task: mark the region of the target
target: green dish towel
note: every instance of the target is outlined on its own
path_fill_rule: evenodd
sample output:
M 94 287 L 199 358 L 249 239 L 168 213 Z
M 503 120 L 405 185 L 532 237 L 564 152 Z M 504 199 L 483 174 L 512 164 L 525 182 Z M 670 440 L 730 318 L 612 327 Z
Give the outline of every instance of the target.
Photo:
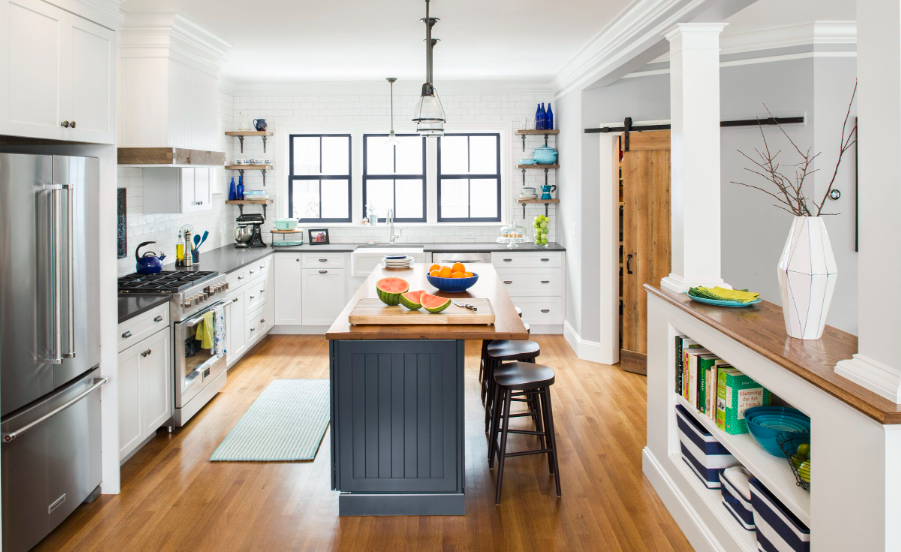
M 212 349 L 214 342 L 214 335 L 213 312 L 209 311 L 203 315 L 202 321 L 196 325 L 196 334 L 195 339 L 201 342 L 200 346 L 204 349 Z
M 759 297 L 759 293 L 749 292 L 746 290 L 736 290 L 728 289 L 717 286 L 713 288 L 700 287 L 690 288 L 689 295 L 715 300 L 730 301 L 745 303 L 755 300 Z

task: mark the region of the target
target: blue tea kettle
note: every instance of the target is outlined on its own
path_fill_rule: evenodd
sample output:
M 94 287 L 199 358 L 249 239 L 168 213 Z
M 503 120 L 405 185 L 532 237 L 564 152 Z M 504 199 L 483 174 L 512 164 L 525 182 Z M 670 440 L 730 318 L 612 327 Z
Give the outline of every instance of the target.
M 265 119 L 255 119 L 252 121 L 253 125 L 257 131 L 266 131 L 267 129 L 267 123 Z
M 161 272 L 163 264 L 161 260 L 165 259 L 165 254 L 161 253 L 158 257 L 155 252 L 150 251 L 146 252 L 142 255 L 139 254 L 141 248 L 147 245 L 157 243 L 154 241 L 142 242 L 135 250 L 136 266 L 136 272 L 140 274 L 153 274 Z

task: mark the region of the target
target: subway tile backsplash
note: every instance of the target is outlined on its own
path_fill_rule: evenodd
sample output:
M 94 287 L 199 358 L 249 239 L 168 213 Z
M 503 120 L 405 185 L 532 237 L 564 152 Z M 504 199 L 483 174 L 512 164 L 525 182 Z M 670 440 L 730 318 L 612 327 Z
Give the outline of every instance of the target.
M 330 96 L 315 94 L 282 94 L 278 95 L 232 94 L 219 92 L 219 121 L 220 149 L 226 152 L 229 163 L 239 152 L 237 139 L 224 137 L 224 130 L 235 130 L 237 112 L 247 112 L 255 118 L 265 118 L 276 133 L 279 124 L 304 122 L 389 122 L 389 95 L 352 95 Z M 143 215 L 143 169 L 120 167 L 118 171 L 118 187 L 127 189 L 127 257 L 118 261 L 119 275 L 134 272 L 134 250 L 140 242 L 155 241 L 148 249 L 166 252 L 166 262 L 174 262 L 178 231 L 184 224 L 191 224 L 196 231 L 209 231 L 210 235 L 203 249 L 207 251 L 233 242 L 233 227 L 239 210 L 225 204 L 229 179 L 238 175 L 220 169 L 216 177 L 219 186 L 214 186 L 213 207 L 210 211 L 187 215 Z M 514 130 L 518 128 L 521 117 L 534 115 L 536 102 L 550 102 L 552 94 L 484 94 L 441 96 L 448 116 L 462 122 L 512 122 Z M 522 206 L 514 201 L 523 185 L 539 186 L 544 183 L 544 172 L 527 170 L 524 184 L 522 172 L 514 167 L 518 159 L 531 156 L 534 148 L 544 144 L 544 136 L 527 136 L 524 152 L 520 135 L 514 135 L 510 141 L 512 150 L 508 170 L 513 222 L 521 224 L 529 233 L 533 217 L 544 212 L 544 204 L 527 205 L 524 219 Z M 495 241 L 500 231 L 499 225 L 471 226 L 430 224 L 415 226 L 396 225 L 401 229 L 398 243 L 482 243 Z M 371 226 L 356 225 L 329 227 L 332 243 L 365 243 L 371 240 L 388 242 L 387 225 Z M 278 163 L 274 137 L 269 139 L 267 154 L 262 153 L 262 140 L 246 139 L 242 157 L 269 157 L 276 167 Z M 395 119 L 408 118 L 412 110 L 413 96 L 395 95 Z M 264 189 L 259 171 L 246 171 L 245 183 L 246 189 Z M 549 239 L 554 242 L 556 228 L 555 205 L 550 205 Z M 282 211 L 278 197 L 274 197 L 275 203 L 269 210 L 269 221 Z M 268 175 L 266 188 L 276 196 L 272 173 Z M 264 228 L 264 240 L 270 242 L 271 221 Z M 555 184 L 556 171 L 549 171 L 549 184 Z

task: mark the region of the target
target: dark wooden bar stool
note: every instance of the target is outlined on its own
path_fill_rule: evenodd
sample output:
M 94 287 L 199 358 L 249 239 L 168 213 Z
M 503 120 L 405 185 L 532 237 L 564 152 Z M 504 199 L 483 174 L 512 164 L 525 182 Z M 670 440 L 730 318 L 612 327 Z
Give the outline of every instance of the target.
M 552 369 L 546 366 L 525 362 L 514 362 L 503 365 L 503 369 L 494 375 L 495 408 L 493 414 L 489 445 L 489 469 L 493 467 L 494 455 L 498 457 L 496 504 L 500 503 L 504 469 L 506 457 L 522 456 L 534 454 L 547 454 L 549 471 L 555 478 L 557 497 L 561 496 L 560 476 L 551 399 L 550 386 L 555 382 L 555 375 Z M 539 406 L 541 423 L 537 425 L 536 430 L 510 430 L 510 407 L 516 395 L 535 396 Z M 509 433 L 536 435 L 540 438 L 541 448 L 533 450 L 506 452 L 507 438 Z M 500 430 L 501 421 L 503 425 Z
M 480 370 L 478 378 L 479 383 L 484 381 L 485 368 L 487 360 L 487 346 L 491 342 L 487 340 L 483 340 L 482 344 L 480 366 Z M 519 317 L 522 318 L 522 309 L 518 307 L 514 307 Z M 523 323 L 526 328 L 527 332 L 530 332 L 530 327 L 527 323 Z M 484 397 L 483 400 L 484 403 Z
M 511 362 L 520 361 L 533 362 L 540 354 L 540 346 L 536 342 L 529 340 L 494 340 L 486 346 L 486 355 L 485 376 L 482 384 L 481 395 L 482 400 L 485 404 L 485 430 L 488 431 L 491 413 L 493 407 L 494 385 L 494 375 L 499 366 L 503 366 L 503 362 Z M 532 416 L 537 420 L 537 410 Z

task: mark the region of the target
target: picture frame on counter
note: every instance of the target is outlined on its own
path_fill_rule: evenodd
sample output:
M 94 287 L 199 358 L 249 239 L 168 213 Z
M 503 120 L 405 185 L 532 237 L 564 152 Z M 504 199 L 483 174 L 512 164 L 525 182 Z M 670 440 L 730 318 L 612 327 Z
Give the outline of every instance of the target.
M 322 245 L 329 244 L 329 236 L 328 229 L 309 229 L 309 245 Z

